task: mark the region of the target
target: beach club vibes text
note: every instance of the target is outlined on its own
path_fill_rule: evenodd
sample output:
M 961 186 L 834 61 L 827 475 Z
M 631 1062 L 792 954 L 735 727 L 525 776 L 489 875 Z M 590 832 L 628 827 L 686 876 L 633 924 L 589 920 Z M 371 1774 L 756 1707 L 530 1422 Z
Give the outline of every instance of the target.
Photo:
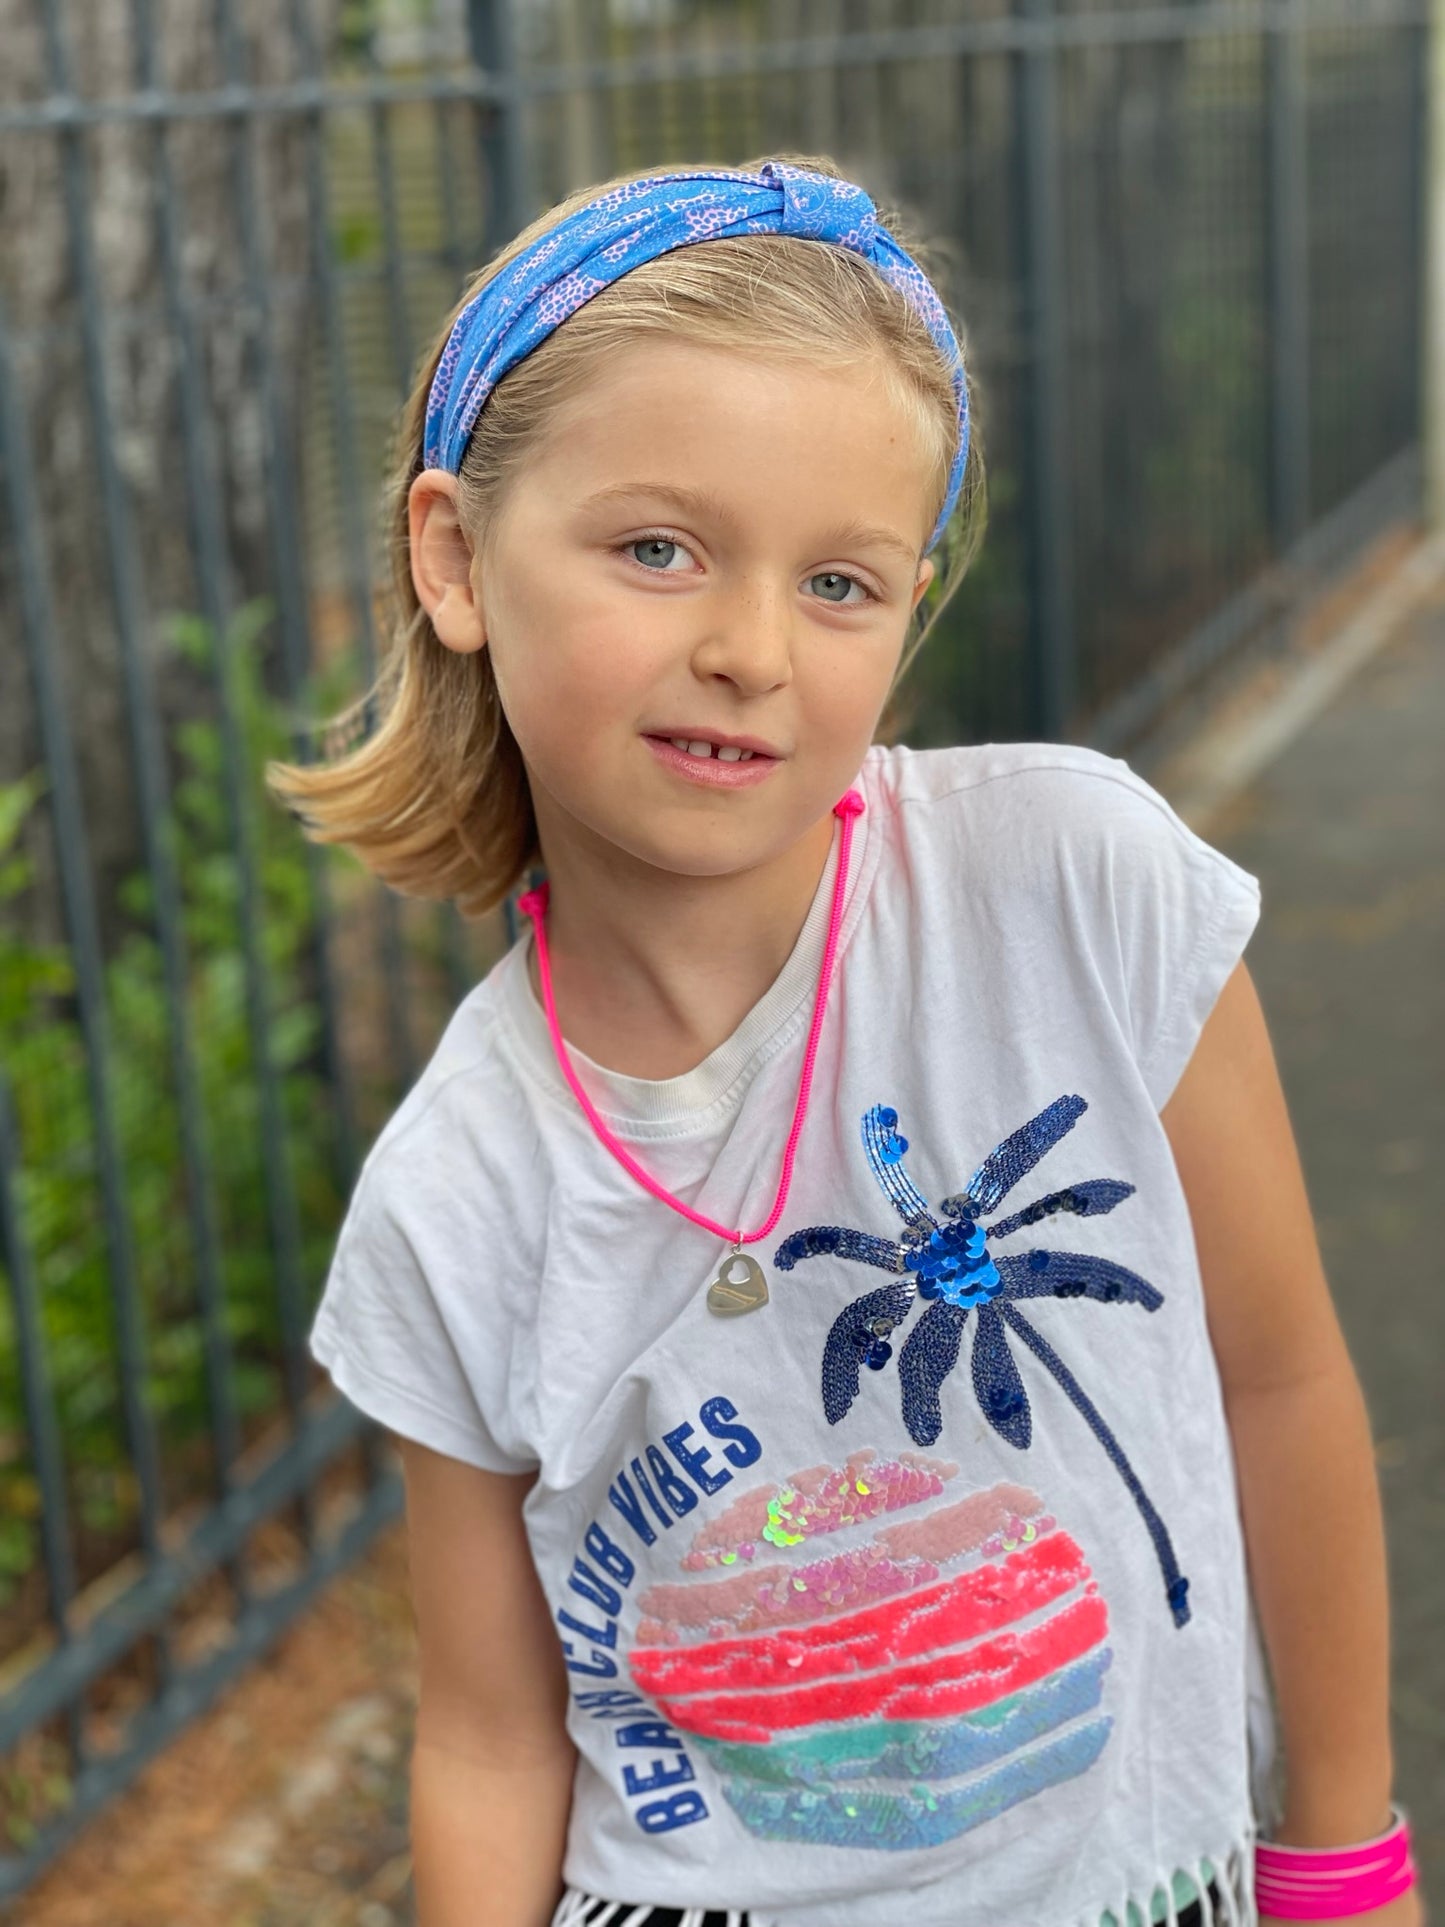
M 756 1434 L 738 1422 L 737 1408 L 725 1397 L 715 1395 L 701 1405 L 696 1423 L 683 1423 L 662 1434 L 662 1445 L 650 1442 L 611 1483 L 608 1498 L 625 1529 L 620 1532 L 616 1519 L 590 1522 L 567 1584 L 571 1594 L 591 1609 L 584 1618 L 571 1602 L 557 1610 L 566 1665 L 572 1674 L 595 1680 L 615 1679 L 618 1619 L 637 1564 L 628 1547 L 633 1539 L 650 1548 L 665 1531 L 731 1482 L 734 1472 L 752 1467 L 763 1452 Z M 613 1721 L 617 1747 L 647 1757 L 622 1764 L 622 1785 L 640 1829 L 650 1834 L 670 1831 L 709 1817 L 686 1750 L 673 1728 L 657 1717 L 639 1694 L 617 1688 L 593 1688 L 575 1691 L 576 1704 L 593 1718 Z

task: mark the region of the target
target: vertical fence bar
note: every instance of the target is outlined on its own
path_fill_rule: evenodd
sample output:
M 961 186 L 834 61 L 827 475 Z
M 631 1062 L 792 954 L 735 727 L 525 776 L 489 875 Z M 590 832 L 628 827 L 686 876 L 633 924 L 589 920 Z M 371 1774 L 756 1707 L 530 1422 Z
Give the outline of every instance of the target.
M 458 205 L 450 161 L 448 108 L 439 102 L 435 116 L 437 152 L 440 173 L 443 226 L 442 257 L 452 277 L 452 294 L 459 295 L 464 275 L 469 275 L 481 262 L 464 262 Z M 472 974 L 468 956 L 468 941 L 464 921 L 452 903 L 444 908 L 442 916 L 443 953 L 448 985 L 454 999 L 459 1002 L 472 986 Z
M 443 229 L 442 257 L 451 275 L 451 298 L 459 297 L 464 274 L 469 274 L 479 262 L 466 260 L 461 238 L 461 223 L 452 162 L 452 117 L 455 110 L 448 103 L 439 101 L 433 114 L 437 171 Z
M 1310 512 L 1310 463 L 1309 244 L 1305 103 L 1306 21 L 1301 0 L 1279 0 L 1266 28 L 1268 287 L 1270 323 L 1270 501 L 1275 553 L 1283 554 L 1305 530 Z
M 1426 388 L 1426 296 L 1430 257 L 1428 238 L 1430 167 L 1430 126 L 1431 40 L 1429 12 L 1423 9 L 1418 18 L 1398 29 L 1405 80 L 1408 131 L 1404 142 L 1408 169 L 1408 270 L 1417 291 L 1409 316 L 1410 373 L 1420 458 L 1418 512 L 1428 523 L 1429 509 L 1428 457 L 1425 438 L 1428 404 Z
M 439 102 L 434 116 L 436 149 L 443 225 L 442 257 L 450 273 L 452 298 L 459 296 L 464 278 L 480 265 L 480 260 L 465 260 L 461 237 L 460 218 L 452 166 L 451 111 L 447 106 Z M 463 922 L 454 904 L 444 908 L 442 924 L 444 961 L 451 994 L 459 1002 L 471 985 Z
M 1019 161 L 1024 333 L 1027 346 L 1027 400 L 1028 545 L 1031 582 L 1029 621 L 1034 680 L 1033 725 L 1044 738 L 1057 738 L 1064 732 L 1074 705 L 1076 668 L 1068 458 L 1068 379 L 1062 229 L 1060 219 L 1057 45 L 1053 33 L 1055 0 L 1014 0 L 1019 17 L 1037 26 L 1037 34 L 1015 58 Z
M 381 209 L 388 330 L 398 401 L 404 405 L 410 386 L 413 356 L 410 327 L 404 299 L 403 266 L 391 130 L 386 106 L 378 101 L 372 108 L 370 118 L 378 197 Z M 411 1048 L 406 1009 L 396 992 L 404 962 L 399 940 L 399 924 L 394 903 L 383 897 L 380 907 L 383 920 L 383 941 L 387 947 L 389 1002 L 394 1039 L 399 1038 L 410 1076 Z M 361 1449 L 367 1480 L 374 1487 L 385 1475 L 379 1430 L 370 1427 L 362 1434 Z
M 230 118 L 231 170 L 238 215 L 247 298 L 253 312 L 264 429 L 263 454 L 273 572 L 276 584 L 279 627 L 289 683 L 302 688 L 311 666 L 312 643 L 301 545 L 301 520 L 287 448 L 286 422 L 272 328 L 272 307 L 254 149 L 256 130 L 254 113 L 242 113 Z M 216 18 L 221 74 L 226 86 L 244 95 L 248 89 L 243 47 L 232 0 L 216 0 Z
M 145 1317 L 127 1213 L 124 1181 L 109 1084 L 109 1034 L 104 1012 L 103 966 L 89 883 L 79 884 L 79 865 L 88 863 L 78 783 L 72 776 L 62 694 L 52 670 L 54 627 L 33 504 L 25 502 L 25 477 L 33 472 L 23 400 L 14 385 L 14 369 L 6 356 L 7 428 L 12 505 L 21 554 L 26 630 L 45 726 L 47 758 L 55 784 L 56 821 L 76 952 L 98 1154 L 111 1250 L 111 1276 L 127 1437 L 137 1480 L 141 1541 L 148 1558 L 158 1556 L 162 1499 L 157 1441 L 146 1395 Z M 136 546 L 112 435 L 103 327 L 103 298 L 91 229 L 81 130 L 69 123 L 58 132 L 68 249 L 79 313 L 85 383 L 94 432 L 92 459 L 98 476 L 147 860 L 158 879 L 172 877 L 163 774 L 145 663 Z M 70 93 L 69 62 L 56 0 L 45 0 L 42 10 L 47 79 L 54 96 Z M 169 968 L 176 967 L 176 931 L 158 915 Z M 156 1645 L 163 1679 L 169 1675 L 169 1642 L 162 1636 Z
M 240 228 L 244 271 L 254 315 L 263 427 L 263 453 L 272 566 L 276 584 L 283 676 L 294 713 L 304 700 L 310 668 L 310 640 L 305 585 L 298 540 L 300 521 L 287 443 L 254 153 L 254 124 L 250 117 L 236 117 L 231 124 L 231 167 Z M 324 852 L 307 839 L 306 864 L 313 913 L 312 952 L 323 1022 L 323 1051 L 333 1103 L 335 1183 L 343 1195 L 352 1182 L 359 1162 L 359 1137 L 350 1069 L 340 1042 L 340 993 L 334 957 L 331 900 Z M 243 52 L 231 0 L 217 0 L 217 25 L 223 75 L 229 87 L 245 87 Z M 298 764 L 312 760 L 310 736 L 298 724 L 293 729 L 292 753 Z
M 1428 23 L 1422 30 L 1423 137 L 1421 159 L 1423 176 L 1421 353 L 1422 429 L 1426 523 L 1434 530 L 1445 530 L 1445 0 L 1431 0 Z
M 410 389 L 415 355 L 404 295 L 404 261 L 396 188 L 395 164 L 390 122 L 385 105 L 378 102 L 372 107 L 371 120 L 378 195 L 381 211 L 389 335 L 399 403 L 405 404 Z M 453 905 L 443 905 L 437 921 L 448 984 L 458 1001 L 470 987 L 460 916 Z M 442 145 L 443 173 L 448 187 L 444 200 L 444 257 L 455 271 L 459 259 L 455 199 Z
M 0 1068 L 0 1255 L 8 1275 L 22 1394 L 31 1453 L 41 1500 L 39 1527 L 51 1619 L 58 1645 L 67 1646 L 72 1638 L 70 1610 L 75 1591 L 75 1575 L 60 1434 L 48 1369 L 38 1286 L 21 1212 L 18 1185 L 22 1156 L 17 1119 L 4 1071 Z M 87 1756 L 80 1704 L 73 1700 L 67 1708 L 67 1732 L 72 1769 L 79 1772 Z
M 168 1030 L 179 1110 L 189 1218 L 194 1252 L 217 1496 L 229 1497 L 240 1439 L 234 1394 L 233 1358 L 225 1323 L 225 1297 L 205 1118 L 196 1076 L 189 1017 L 188 978 L 180 884 L 166 849 L 151 874 L 166 970 Z M 168 124 L 157 117 L 151 134 L 166 309 L 179 352 L 179 374 L 192 540 L 204 614 L 219 647 L 230 615 L 225 579 L 224 539 L 218 529 L 216 466 L 209 447 L 198 342 L 182 283 Z M 135 0 L 136 78 L 143 90 L 158 85 L 152 0 Z M 228 1572 L 238 1597 L 245 1597 L 244 1567 L 238 1560 Z M 157 770 L 158 787 L 166 783 L 163 763 Z
M 453 1000 L 459 1003 L 473 986 L 472 968 L 468 953 L 469 940 L 465 924 L 455 904 L 443 905 L 439 924 L 446 981 Z
M 247 782 L 246 751 L 239 725 L 234 688 L 233 606 L 227 583 L 226 540 L 218 518 L 219 475 L 208 435 L 200 353 L 184 288 L 175 184 L 170 166 L 168 127 L 158 120 L 155 135 L 163 282 L 168 318 L 178 340 L 191 531 L 204 614 L 212 634 L 222 750 L 222 785 L 235 855 L 247 1033 L 257 1084 L 263 1179 L 280 1306 L 284 1382 L 292 1414 L 299 1413 L 306 1382 L 304 1311 L 299 1213 L 288 1152 L 284 1099 L 272 1049 L 271 1001 L 262 943 L 264 908 Z M 146 80 L 155 81 L 155 48 L 148 0 L 137 0 L 138 59 L 147 66 Z M 233 1450 L 238 1442 L 229 1390 L 229 1347 L 225 1355 L 226 1408 Z
M 474 63 L 501 84 L 504 93 L 480 110 L 480 156 L 490 214 L 488 252 L 494 252 L 521 229 L 532 215 L 532 191 L 526 160 L 517 56 L 516 31 L 512 0 L 467 0 L 468 37 Z
M 405 303 L 401 237 L 396 190 L 395 164 L 388 111 L 384 103 L 375 102 L 370 113 L 378 197 L 381 211 L 389 336 L 399 402 L 405 402 L 410 386 L 413 358 L 410 326 Z
M 237 723 L 233 654 L 234 634 L 224 586 L 224 537 L 206 522 L 206 509 L 197 510 L 208 567 L 203 592 L 216 597 L 220 617 L 214 635 L 224 780 L 230 826 L 236 850 L 239 920 L 242 942 L 247 1034 L 256 1075 L 262 1174 L 274 1258 L 284 1396 L 293 1424 L 300 1427 L 307 1384 L 306 1311 L 299 1212 L 289 1153 L 284 1097 L 271 1046 L 270 994 L 261 938 L 262 904 L 254 831 L 245 790 L 245 749 Z M 216 480 L 201 473 L 191 491 L 211 499 Z M 309 1509 L 303 1505 L 303 1527 L 309 1533 L 312 1524 Z M 165 218 L 174 224 L 174 204 Z
M 100 940 L 79 778 L 58 673 L 58 638 L 43 536 L 29 479 L 35 472 L 24 399 L 19 388 L 4 309 L 0 309 L 0 469 L 4 470 L 17 559 L 21 624 L 48 776 L 65 921 L 75 968 L 75 993 L 84 1047 L 87 1091 L 105 1229 L 125 1437 L 137 1483 L 141 1549 L 148 1564 L 159 1559 L 161 1498 L 158 1449 L 147 1397 L 144 1324 L 110 1078 L 109 1024 Z M 162 1631 L 154 1641 L 162 1682 L 170 1675 L 170 1642 Z
M 316 105 L 302 109 L 304 167 L 313 281 L 319 308 L 339 472 L 346 577 L 353 619 L 368 681 L 376 677 L 377 653 L 366 518 L 359 497 L 360 467 L 350 389 L 348 362 L 332 243 L 330 197 L 324 149 L 323 107 Z M 305 78 L 321 79 L 319 58 L 305 0 L 291 0 L 289 11 L 292 34 Z
M 323 109 L 319 106 L 304 110 L 304 162 L 312 253 L 312 272 L 319 303 L 339 471 L 346 566 L 352 613 L 361 647 L 364 672 L 369 683 L 375 680 L 378 660 L 366 516 L 359 497 L 360 469 L 338 281 L 333 253 L 331 209 L 324 143 Z M 410 1025 L 405 980 L 405 958 L 397 900 L 382 886 L 377 899 L 388 1033 L 394 1074 L 409 1084 L 417 1073 L 417 1058 Z M 321 79 L 319 54 L 304 0 L 291 0 L 290 15 L 293 37 L 307 77 Z

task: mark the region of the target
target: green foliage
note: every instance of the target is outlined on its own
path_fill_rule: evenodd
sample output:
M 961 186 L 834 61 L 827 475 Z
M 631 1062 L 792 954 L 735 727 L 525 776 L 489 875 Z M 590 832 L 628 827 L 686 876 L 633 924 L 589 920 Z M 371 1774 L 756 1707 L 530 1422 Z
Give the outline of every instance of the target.
M 1026 722 L 1023 664 L 1010 653 L 1011 639 L 1023 633 L 1025 617 L 1018 475 L 999 459 L 988 470 L 986 534 L 956 592 L 908 670 L 901 689 L 900 718 L 904 740 L 918 748 L 981 740 L 993 732 L 1003 735 Z M 923 609 L 931 614 L 941 585 L 944 547 L 932 557 L 940 571 L 924 597 Z
M 40 776 L 0 788 L 0 1056 L 15 1105 L 21 1150 L 17 1195 L 41 1300 L 47 1354 L 79 1528 L 112 1548 L 127 1535 L 133 1493 L 121 1417 L 112 1284 L 87 1063 L 68 951 L 21 935 L 3 913 L 33 882 L 21 833 L 44 788 Z M 248 963 L 242 925 L 242 880 L 218 723 L 191 721 L 176 731 L 172 804 L 166 828 L 179 882 L 187 965 L 184 1015 L 210 1178 L 236 1398 L 243 1417 L 265 1412 L 276 1400 L 276 1288 L 261 1140 L 257 1046 L 248 1014 Z M 147 1339 L 147 1400 L 161 1430 L 172 1501 L 204 1482 L 209 1421 L 188 1186 L 174 1071 L 174 1015 L 153 920 L 154 880 L 143 873 L 129 878 L 118 893 L 126 924 L 103 968 L 109 1032 L 104 1069 Z M 298 1203 L 308 1281 L 324 1267 L 342 1205 L 331 1169 L 327 1093 L 318 1063 L 320 1021 L 311 974 L 311 856 L 295 825 L 265 794 L 264 763 L 292 754 L 285 726 L 262 684 L 260 641 L 268 612 L 258 604 L 241 612 L 220 654 L 205 624 L 189 617 L 171 624 L 170 646 L 225 688 L 244 769 L 244 823 L 257 874 L 257 951 L 264 979 L 265 1043 L 287 1118 L 285 1160 Z M 0 1602 L 32 1565 L 38 1496 L 24 1453 L 24 1412 L 7 1292 L 0 1300 Z
M 349 210 L 337 218 L 334 227 L 334 242 L 337 258 L 345 265 L 353 265 L 371 260 L 379 254 L 383 239 L 381 217 L 376 210 L 366 207 Z
M 1160 538 L 1198 542 L 1202 503 L 1207 505 L 1208 539 L 1224 554 L 1246 553 L 1260 542 L 1268 526 L 1262 429 L 1267 403 L 1264 347 L 1250 306 L 1235 297 L 1181 286 L 1172 289 L 1163 309 L 1160 329 L 1168 411 L 1164 427 L 1145 449 L 1142 497 L 1151 504 Z

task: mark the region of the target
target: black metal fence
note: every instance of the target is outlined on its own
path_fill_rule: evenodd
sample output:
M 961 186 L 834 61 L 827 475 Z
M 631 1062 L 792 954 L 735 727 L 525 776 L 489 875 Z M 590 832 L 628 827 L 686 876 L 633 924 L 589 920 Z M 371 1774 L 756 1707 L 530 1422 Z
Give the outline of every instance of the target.
M 1410 508 L 1417 427 L 1425 22 L 1421 0 L 866 0 L 433 0 L 432 9 L 318 0 L 0 0 L 0 1265 L 0 1803 L 0 1898 L 14 1892 L 398 1510 L 397 1480 L 376 1437 L 313 1384 L 305 1328 L 360 1152 L 418 1067 L 450 1008 L 512 934 L 510 916 L 475 925 L 375 890 L 353 865 L 309 849 L 259 791 L 264 758 L 311 753 L 307 722 L 354 692 L 378 653 L 372 504 L 392 416 L 420 349 L 469 268 L 559 193 L 627 166 L 788 150 L 827 154 L 939 236 L 983 388 L 993 521 L 985 554 L 915 674 L 914 741 L 1040 733 L 1126 745 L 1192 677 L 1359 534 Z

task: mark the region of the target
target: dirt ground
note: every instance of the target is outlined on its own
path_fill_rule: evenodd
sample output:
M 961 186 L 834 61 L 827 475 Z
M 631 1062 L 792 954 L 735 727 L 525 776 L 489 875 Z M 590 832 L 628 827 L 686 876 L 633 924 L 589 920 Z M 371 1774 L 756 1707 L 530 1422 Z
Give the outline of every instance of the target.
M 50 1874 L 5 1916 L 16 1927 L 401 1927 L 412 1918 L 406 1827 L 406 1773 L 416 1693 L 415 1649 L 407 1592 L 404 1534 L 399 1526 L 383 1536 L 362 1564 L 344 1576 L 207 1718 L 189 1730 L 83 1834 Z

